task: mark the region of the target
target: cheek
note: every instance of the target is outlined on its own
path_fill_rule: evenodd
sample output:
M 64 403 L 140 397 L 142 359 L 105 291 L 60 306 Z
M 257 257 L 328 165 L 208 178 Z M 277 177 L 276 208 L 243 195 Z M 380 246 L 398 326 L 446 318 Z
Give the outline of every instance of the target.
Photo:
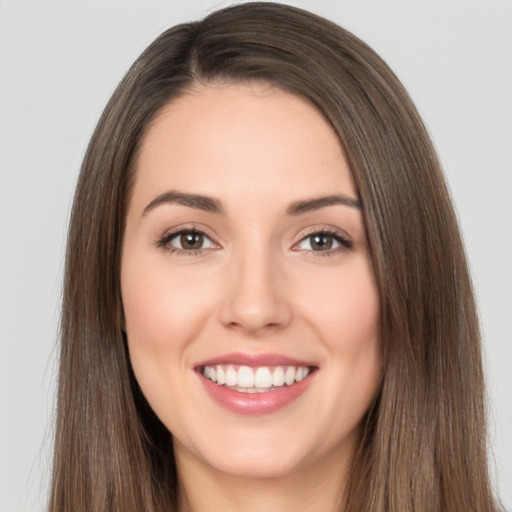
M 370 264 L 364 258 L 345 272 L 341 272 L 339 276 L 331 275 L 329 279 L 325 279 L 322 286 L 316 286 L 313 293 L 309 294 L 308 303 L 306 307 L 311 313 L 312 321 L 325 341 L 333 351 L 344 350 L 356 354 L 367 349 L 373 349 L 380 345 L 380 330 L 379 326 L 380 310 L 380 304 L 378 291 Z
M 138 383 L 149 404 L 169 429 L 173 426 L 171 419 L 177 417 L 177 411 L 186 409 L 182 394 L 183 377 L 189 370 L 191 349 L 206 321 L 208 302 L 213 303 L 207 286 L 199 287 L 187 272 L 171 272 L 167 256 L 149 257 L 134 252 L 123 260 L 121 276 L 121 289 L 125 318 L 125 327 L 131 364 Z
M 204 324 L 208 292 L 203 286 L 200 290 L 195 282 L 186 272 L 171 271 L 171 267 L 166 254 L 149 256 L 129 251 L 123 262 L 121 277 L 121 289 L 125 318 L 125 325 L 131 362 L 135 375 L 148 399 L 153 395 L 152 388 L 159 382 L 179 381 L 178 373 L 186 367 L 188 349 Z M 163 389 L 171 388 L 164 384 Z
M 159 350 L 171 349 L 187 343 L 201 326 L 201 319 L 205 316 L 209 297 L 213 292 L 208 280 L 203 280 L 200 276 L 181 271 L 173 270 L 165 255 L 145 259 L 129 258 L 123 263 L 121 285 L 127 333 L 131 344 L 144 344 L 148 349 Z
M 328 386 L 339 406 L 338 412 L 344 411 L 341 418 L 333 408 L 333 422 L 344 422 L 352 418 L 356 423 L 368 408 L 377 390 L 382 367 L 380 324 L 380 300 L 372 269 L 367 262 L 363 261 L 359 264 L 351 267 L 350 272 L 344 272 L 333 278 L 325 281 L 323 291 L 316 288 L 316 292 L 310 296 L 307 307 L 311 313 L 309 319 L 324 347 L 327 355 L 324 362 L 328 379 Z M 348 411 L 352 413 L 345 416 Z

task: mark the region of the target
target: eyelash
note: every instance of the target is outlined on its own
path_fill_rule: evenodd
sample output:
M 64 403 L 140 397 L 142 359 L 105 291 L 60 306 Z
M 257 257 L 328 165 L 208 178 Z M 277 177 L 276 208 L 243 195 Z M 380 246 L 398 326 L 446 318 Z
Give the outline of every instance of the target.
M 312 249 L 303 249 L 314 257 L 322 257 L 331 256 L 338 253 L 352 249 L 353 245 L 351 241 L 337 231 L 323 228 L 319 229 L 313 228 L 303 236 L 291 249 L 298 252 L 301 249 L 294 249 L 308 239 L 316 235 L 330 237 L 340 245 L 334 248 L 323 251 L 315 251 Z M 212 245 L 216 245 L 211 239 L 209 235 L 202 230 L 194 227 L 181 229 L 165 234 L 157 243 L 157 247 L 166 249 L 170 254 L 188 256 L 198 256 L 203 254 L 207 250 L 212 248 L 204 248 L 191 250 L 175 247 L 169 245 L 172 240 L 184 234 L 200 235 L 209 240 Z
M 206 239 L 210 240 L 213 245 L 217 245 L 211 240 L 211 237 L 204 231 L 195 227 L 191 227 L 189 228 L 184 228 L 165 234 L 157 243 L 158 247 L 166 249 L 170 254 L 184 256 L 200 256 L 206 249 L 201 249 L 189 250 L 176 247 L 169 245 L 172 240 L 184 234 L 201 235 Z
M 340 245 L 334 248 L 323 251 L 315 251 L 311 249 L 305 249 L 311 257 L 327 257 L 335 255 L 341 252 L 347 251 L 353 248 L 353 244 L 350 240 L 335 229 L 321 228 L 310 228 L 302 237 L 298 243 L 293 246 L 292 250 L 300 251 L 297 249 L 293 249 L 296 247 L 308 239 L 316 235 L 319 236 L 325 236 L 330 237 Z

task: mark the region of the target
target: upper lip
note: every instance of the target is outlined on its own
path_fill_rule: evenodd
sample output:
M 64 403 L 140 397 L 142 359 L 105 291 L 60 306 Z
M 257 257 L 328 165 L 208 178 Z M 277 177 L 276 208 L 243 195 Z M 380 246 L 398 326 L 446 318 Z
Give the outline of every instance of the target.
M 232 353 L 222 355 L 199 362 L 194 366 L 198 367 L 211 366 L 223 364 L 229 364 L 252 367 L 271 366 L 299 366 L 303 367 L 314 366 L 311 362 L 300 360 L 279 354 L 275 353 L 254 354 L 244 353 Z

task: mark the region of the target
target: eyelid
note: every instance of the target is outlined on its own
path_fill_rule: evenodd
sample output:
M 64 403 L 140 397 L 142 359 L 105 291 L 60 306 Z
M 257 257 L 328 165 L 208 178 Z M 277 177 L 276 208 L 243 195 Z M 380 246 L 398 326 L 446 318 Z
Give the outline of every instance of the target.
M 216 241 L 214 236 L 210 233 L 208 229 L 202 227 L 195 224 L 189 224 L 187 225 L 181 225 L 168 230 L 157 240 L 156 245 L 157 247 L 162 248 L 170 252 L 171 254 L 176 253 L 190 256 L 202 254 L 207 251 L 221 249 L 221 245 Z M 195 233 L 200 234 L 206 238 L 211 242 L 212 247 L 204 248 L 195 250 L 191 249 L 185 249 L 177 247 L 168 247 L 168 244 L 176 237 L 184 233 Z
M 341 251 L 352 250 L 353 244 L 351 237 L 343 230 L 330 226 L 318 225 L 316 226 L 312 226 L 301 232 L 298 236 L 299 240 L 293 243 L 292 250 L 297 251 L 306 251 L 310 253 L 314 253 L 315 256 L 326 256 Z M 331 236 L 340 244 L 338 247 L 323 251 L 315 251 L 311 249 L 299 249 L 298 246 L 305 240 L 315 234 L 323 234 Z
M 172 253 L 176 253 L 187 256 L 200 255 L 212 250 L 222 249 L 222 246 L 216 241 L 216 237 L 211 234 L 209 229 L 203 227 L 196 224 L 188 224 L 174 227 L 165 232 L 156 242 L 157 247 L 162 248 Z M 300 233 L 291 248 L 292 251 L 309 253 L 313 256 L 327 256 L 352 249 L 353 243 L 350 236 L 343 230 L 331 226 L 321 225 L 317 225 L 308 227 Z M 178 247 L 169 247 L 168 244 L 176 237 L 184 233 L 196 233 L 200 234 L 209 240 L 212 246 L 199 249 L 185 249 Z M 297 247 L 302 243 L 310 236 L 321 234 L 330 236 L 334 238 L 339 246 L 321 251 L 311 249 L 305 249 Z
M 165 238 L 169 241 L 166 243 L 171 244 L 174 240 L 179 241 L 179 245 L 182 245 L 180 238 L 185 234 L 201 235 L 203 241 L 207 241 L 210 245 L 207 247 L 203 247 L 195 250 L 204 250 L 214 248 L 215 244 L 214 243 L 209 236 L 198 231 L 190 231 L 187 230 L 172 234 Z M 187 249 L 182 246 L 180 247 L 173 245 L 172 247 L 175 249 L 182 250 L 188 252 L 194 252 L 194 249 Z

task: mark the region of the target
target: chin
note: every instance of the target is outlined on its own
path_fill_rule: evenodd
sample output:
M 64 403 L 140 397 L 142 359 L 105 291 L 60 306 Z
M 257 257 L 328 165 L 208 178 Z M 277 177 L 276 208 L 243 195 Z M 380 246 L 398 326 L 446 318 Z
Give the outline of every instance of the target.
M 335 465 L 345 458 L 346 462 L 351 454 L 354 440 L 350 434 L 346 437 L 347 443 L 337 442 L 325 435 L 325 429 L 322 435 L 317 435 L 311 430 L 294 428 L 285 422 L 277 428 L 260 423 L 258 428 L 232 429 L 227 425 L 219 431 L 213 427 L 207 440 L 203 437 L 199 443 L 176 443 L 175 448 L 178 464 L 191 456 L 205 469 L 224 476 L 252 480 L 266 480 L 271 479 L 282 480 L 312 470 L 321 472 L 323 468 Z
M 234 453 L 230 456 L 225 456 L 220 460 L 210 461 L 206 462 L 219 472 L 225 475 L 238 478 L 250 480 L 277 479 L 281 479 L 300 471 L 301 467 L 304 462 L 296 459 L 283 457 L 282 454 L 274 453 L 273 455 L 266 453 L 244 453 Z

